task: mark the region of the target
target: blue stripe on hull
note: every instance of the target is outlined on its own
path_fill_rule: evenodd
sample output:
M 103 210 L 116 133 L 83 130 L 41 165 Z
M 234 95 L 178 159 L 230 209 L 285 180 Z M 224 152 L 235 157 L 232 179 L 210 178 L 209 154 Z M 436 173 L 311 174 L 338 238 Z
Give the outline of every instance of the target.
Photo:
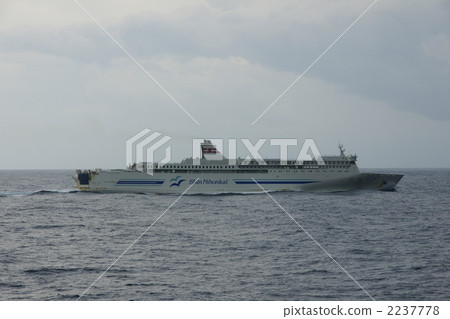
M 256 184 L 257 181 L 258 184 L 306 184 L 319 182 L 317 181 L 297 180 L 256 180 L 256 182 L 255 181 L 251 180 L 235 180 L 233 181 L 237 184 Z
M 162 185 L 164 182 L 164 180 L 120 180 L 115 184 L 118 185 Z

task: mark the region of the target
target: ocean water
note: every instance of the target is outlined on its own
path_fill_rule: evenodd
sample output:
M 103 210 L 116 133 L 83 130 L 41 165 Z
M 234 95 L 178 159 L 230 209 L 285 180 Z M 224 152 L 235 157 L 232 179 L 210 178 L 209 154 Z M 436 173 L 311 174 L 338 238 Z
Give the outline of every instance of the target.
M 394 192 L 364 191 L 317 193 L 279 192 L 270 194 L 286 211 L 285 213 L 267 194 L 244 195 L 183 196 L 168 210 L 178 196 L 147 194 L 101 194 L 76 192 L 72 178 L 74 171 L 0 171 L 0 300 L 372 300 L 450 300 L 450 169 L 422 170 L 391 170 L 405 175 Z M 286 213 L 296 220 L 303 231 Z

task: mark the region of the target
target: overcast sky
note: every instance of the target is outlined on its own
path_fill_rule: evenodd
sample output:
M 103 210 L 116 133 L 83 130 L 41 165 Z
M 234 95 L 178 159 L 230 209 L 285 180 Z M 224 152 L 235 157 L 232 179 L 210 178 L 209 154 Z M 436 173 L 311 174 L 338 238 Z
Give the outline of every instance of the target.
M 125 166 L 125 140 L 146 127 L 172 137 L 173 158 L 177 160 L 192 155 L 192 138 L 248 138 L 255 142 L 260 138 L 313 138 L 322 154 L 338 153 L 337 146 L 340 141 L 350 153 L 357 153 L 360 167 L 450 167 L 450 2 L 442 0 L 380 0 L 321 57 L 298 82 L 253 125 L 262 112 L 282 93 L 372 4 L 374 0 L 241 0 L 237 1 L 201 0 L 164 1 L 160 0 L 77 0 L 81 5 L 181 104 L 200 125 L 196 124 L 81 8 L 72 0 L 0 0 L 0 169 L 33 168 L 121 168 Z M 261 155 L 271 157 L 279 149 L 266 147 Z M 300 146 L 291 150 L 290 155 L 297 157 Z M 247 153 L 240 149 L 238 155 L 246 157 Z

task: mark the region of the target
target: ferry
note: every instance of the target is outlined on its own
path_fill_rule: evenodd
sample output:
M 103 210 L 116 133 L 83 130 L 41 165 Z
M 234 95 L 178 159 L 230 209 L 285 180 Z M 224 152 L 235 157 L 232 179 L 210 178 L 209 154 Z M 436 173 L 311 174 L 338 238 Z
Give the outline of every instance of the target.
M 335 156 L 324 156 L 320 159 L 312 158 L 308 161 L 299 162 L 295 160 L 282 161 L 275 159 L 264 160 L 263 164 L 255 160 L 235 160 L 231 166 L 230 161 L 222 156 L 222 159 L 215 159 L 220 152 L 208 139 L 201 143 L 201 159 L 188 158 L 177 163 L 168 163 L 160 166 L 155 163 L 136 163 L 125 169 L 105 170 L 101 169 L 89 170 L 77 170 L 75 176 L 76 186 L 80 191 L 123 193 L 196 194 L 249 193 L 257 193 L 275 191 L 346 191 L 359 189 L 380 190 L 393 190 L 404 175 L 396 174 L 361 173 L 356 163 L 357 155 L 346 155 L 343 146 L 339 144 L 340 154 Z

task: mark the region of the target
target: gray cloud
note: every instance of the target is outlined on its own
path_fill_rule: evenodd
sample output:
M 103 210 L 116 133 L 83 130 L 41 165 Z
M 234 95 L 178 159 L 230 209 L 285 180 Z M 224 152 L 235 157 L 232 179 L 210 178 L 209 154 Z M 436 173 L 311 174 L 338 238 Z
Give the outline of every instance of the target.
M 116 20 L 101 20 L 104 25 L 202 124 L 199 128 L 93 23 L 51 26 L 3 28 L 0 32 L 0 72 L 2 107 L 0 122 L 0 140 L 6 153 L 18 158 L 4 157 L 0 167 L 30 167 L 29 153 L 37 153 L 36 162 L 41 167 L 122 167 L 124 140 L 140 129 L 149 127 L 175 137 L 184 156 L 190 152 L 190 137 L 281 137 L 316 138 L 322 151 L 334 150 L 338 141 L 345 142 L 350 151 L 360 153 L 364 166 L 444 166 L 450 157 L 444 145 L 449 132 L 448 86 L 450 74 L 447 51 L 449 47 L 449 6 L 441 1 L 414 1 L 380 2 L 351 30 L 253 128 L 249 124 L 370 4 L 359 1 L 322 1 L 244 2 L 217 2 L 158 13 L 147 10 Z M 394 163 L 383 153 L 396 154 Z M 420 154 L 414 154 L 416 145 L 420 145 Z M 430 153 L 440 154 L 430 162 Z
M 416 6 L 384 8 L 382 3 L 375 7 L 336 44 L 308 74 L 342 86 L 350 92 L 391 103 L 393 107 L 421 114 L 433 119 L 450 120 L 448 87 L 450 72 L 443 70 L 443 59 L 430 58 L 430 39 L 439 40 L 435 35 L 448 36 L 445 32 L 450 29 L 448 6 L 441 2 L 431 4 L 415 2 Z M 270 17 L 246 17 L 229 11 L 203 7 L 198 7 L 185 13 L 172 16 L 147 16 L 134 20 L 130 19 L 118 27 L 121 36 L 138 57 L 145 58 L 157 55 L 177 55 L 188 59 L 197 56 L 225 58 L 229 56 L 240 56 L 251 62 L 284 71 L 302 73 L 306 68 L 357 16 L 331 16 L 325 24 L 320 21 L 303 21 L 297 17 L 306 13 L 286 10 Z

